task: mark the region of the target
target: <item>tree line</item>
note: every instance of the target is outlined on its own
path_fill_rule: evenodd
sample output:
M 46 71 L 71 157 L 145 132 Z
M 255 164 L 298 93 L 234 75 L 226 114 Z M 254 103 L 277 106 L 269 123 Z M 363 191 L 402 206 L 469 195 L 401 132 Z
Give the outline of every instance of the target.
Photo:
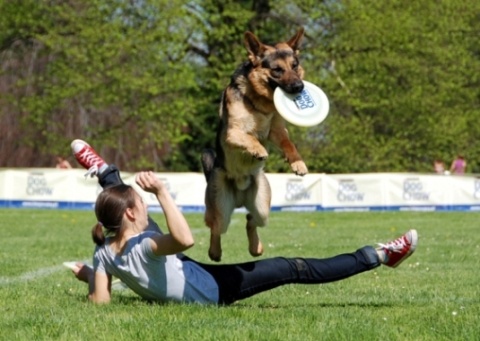
M 243 43 L 244 31 L 253 31 L 264 43 L 273 43 L 287 39 L 302 25 L 306 32 L 300 55 L 306 74 L 305 79 L 320 86 L 330 99 L 329 117 L 317 127 L 301 128 L 288 124 L 289 131 L 311 172 L 342 173 L 373 172 L 432 172 L 434 159 L 442 159 L 447 165 L 458 154 L 464 155 L 468 163 L 468 172 L 480 172 L 480 31 L 480 2 L 472 0 L 376 1 L 370 0 L 321 1 L 315 0 L 279 1 L 199 0 L 188 1 L 168 0 L 26 0 L 20 1 L 0 0 L 0 167 L 53 167 L 55 155 L 70 156 L 69 142 L 76 137 L 90 141 L 106 159 L 125 170 L 151 169 L 157 171 L 200 171 L 199 153 L 205 148 L 214 146 L 220 96 L 234 70 L 247 56 Z M 289 172 L 288 166 L 277 151 L 271 150 L 266 171 L 271 172 Z

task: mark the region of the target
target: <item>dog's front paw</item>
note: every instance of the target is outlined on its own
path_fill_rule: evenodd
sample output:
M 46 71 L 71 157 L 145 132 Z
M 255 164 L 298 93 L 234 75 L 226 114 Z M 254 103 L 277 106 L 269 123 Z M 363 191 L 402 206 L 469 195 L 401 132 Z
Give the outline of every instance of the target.
M 254 158 L 260 161 L 264 161 L 268 158 L 268 154 L 264 155 L 253 155 Z
M 308 173 L 308 169 L 304 162 L 301 160 L 299 160 L 292 163 L 291 162 L 291 167 L 293 171 L 296 175 L 298 175 L 302 176 Z
M 268 153 L 266 149 L 264 148 L 260 149 L 260 148 L 256 149 L 247 151 L 256 159 L 260 161 L 263 161 L 267 159 L 268 157 Z

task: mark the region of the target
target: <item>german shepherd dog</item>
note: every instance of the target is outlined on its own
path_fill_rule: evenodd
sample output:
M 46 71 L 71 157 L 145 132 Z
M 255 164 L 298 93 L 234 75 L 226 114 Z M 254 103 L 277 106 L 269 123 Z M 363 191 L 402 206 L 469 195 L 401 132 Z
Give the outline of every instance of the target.
M 272 46 L 264 44 L 251 32 L 244 33 L 244 41 L 249 59 L 236 69 L 229 84 L 223 93 L 219 113 L 220 119 L 216 139 L 216 150 L 208 149 L 203 152 L 201 160 L 207 183 L 205 198 L 206 211 L 204 217 L 206 225 L 211 229 L 210 245 L 208 253 L 211 260 L 219 262 L 222 256 L 221 235 L 227 231 L 234 208 L 245 207 L 248 212 L 246 216 L 246 230 L 249 243 L 249 251 L 252 256 L 260 256 L 263 252 L 263 247 L 257 233 L 257 227 L 265 226 L 268 222 L 271 200 L 271 188 L 263 170 L 268 154 L 265 143 L 269 142 L 280 148 L 295 174 L 303 176 L 309 171 L 290 138 L 283 119 L 276 110 L 273 100 L 274 91 L 278 87 L 291 94 L 299 93 L 304 89 L 303 78 L 304 72 L 299 62 L 299 46 L 304 34 L 304 29 L 300 28 L 290 40 Z

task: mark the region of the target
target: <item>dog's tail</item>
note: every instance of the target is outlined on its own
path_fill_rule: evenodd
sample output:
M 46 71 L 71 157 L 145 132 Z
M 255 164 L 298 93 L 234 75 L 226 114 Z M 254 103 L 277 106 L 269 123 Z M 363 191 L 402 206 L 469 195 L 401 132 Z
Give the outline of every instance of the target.
M 215 152 L 213 149 L 209 148 L 204 150 L 201 156 L 201 162 L 205 177 L 206 177 L 207 182 L 208 182 L 215 165 Z

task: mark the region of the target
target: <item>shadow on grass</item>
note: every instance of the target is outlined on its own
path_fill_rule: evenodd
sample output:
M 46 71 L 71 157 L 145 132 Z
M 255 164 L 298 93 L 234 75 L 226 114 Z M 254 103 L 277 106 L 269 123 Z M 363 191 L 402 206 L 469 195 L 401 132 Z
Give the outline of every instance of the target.
M 138 296 L 130 295 L 132 296 L 122 295 L 114 295 L 113 294 L 111 303 L 118 305 L 122 305 L 145 304 L 160 304 L 162 303 L 151 302 L 144 299 Z M 84 302 L 88 301 L 87 297 L 87 293 L 83 294 L 82 293 L 74 292 L 74 293 L 67 290 L 66 289 L 65 294 L 68 296 L 73 299 L 81 302 L 84 301 Z
M 369 308 L 373 308 L 398 307 L 398 304 L 390 302 L 343 302 L 335 303 L 313 303 L 291 304 L 251 304 L 236 303 L 230 306 L 220 306 L 218 307 L 227 308 L 232 307 L 244 309 L 284 309 L 304 307 L 327 308 L 343 308 L 350 307 Z
M 264 303 L 256 304 L 251 304 L 240 302 L 236 302 L 230 305 L 204 305 L 205 307 L 209 307 L 221 309 L 243 309 L 247 310 L 256 309 L 281 309 L 304 308 L 345 308 L 349 307 L 368 308 L 377 308 L 398 307 L 399 303 L 389 302 L 380 302 L 336 302 L 322 303 L 304 303 L 278 304 L 272 303 L 268 304 Z M 112 304 L 116 305 L 125 306 L 134 305 L 163 306 L 174 305 L 172 306 L 187 305 L 198 305 L 195 303 L 188 303 L 164 302 L 146 300 L 138 296 L 126 294 L 127 295 L 118 295 L 112 296 Z M 65 294 L 79 301 L 87 301 L 86 294 L 74 293 L 66 291 Z

